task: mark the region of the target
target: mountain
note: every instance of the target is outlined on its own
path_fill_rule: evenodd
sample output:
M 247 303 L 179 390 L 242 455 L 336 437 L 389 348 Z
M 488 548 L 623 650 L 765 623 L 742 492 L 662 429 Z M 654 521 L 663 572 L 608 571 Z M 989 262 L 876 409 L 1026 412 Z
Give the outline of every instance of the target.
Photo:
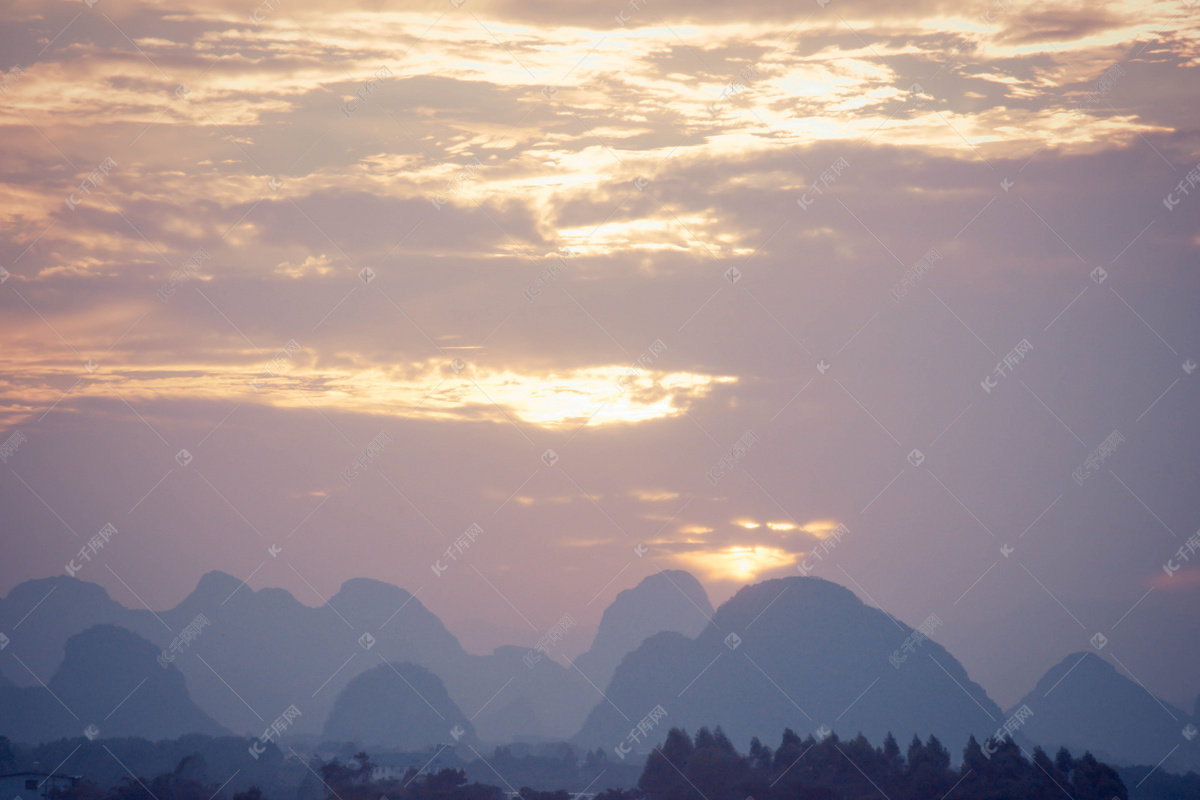
M 192 703 L 182 674 L 170 664 L 164 669 L 157 660 L 159 652 L 150 642 L 120 627 L 106 624 L 89 628 L 67 640 L 63 662 L 46 687 L 0 688 L 0 729 L 14 741 L 34 743 L 65 737 L 76 737 L 86 732 L 107 738 L 136 736 L 154 740 L 178 737 L 190 733 L 220 735 L 228 732 Z
M 296 733 L 319 734 L 337 695 L 356 675 L 384 663 L 411 662 L 439 675 L 453 701 L 473 718 L 479 738 L 491 741 L 568 737 L 577 730 L 601 696 L 605 679 L 595 680 L 575 666 L 565 666 L 549 657 L 525 659 L 532 652 L 526 647 L 500 647 L 488 656 L 469 655 L 440 620 L 409 592 L 381 581 L 352 578 L 319 607 L 306 606 L 285 590 L 272 588 L 255 591 L 233 576 L 216 571 L 203 575 L 196 588 L 175 608 L 158 612 L 124 607 L 99 586 L 63 576 L 22 583 L 0 602 L 0 628 L 11 636 L 10 651 L 21 659 L 0 659 L 0 669 L 19 686 L 37 686 L 37 677 L 51 674 L 63 661 L 68 638 L 95 624 L 116 624 L 166 650 L 200 614 L 207 621 L 191 641 L 177 643 L 173 664 L 183 674 L 195 704 L 235 733 L 257 735 L 293 703 L 303 712 L 292 727 Z M 612 615 L 606 614 L 606 629 L 584 663 L 601 675 L 660 624 L 692 631 L 697 623 L 688 620 L 682 604 L 712 611 L 700 585 L 686 572 L 670 572 L 668 581 L 648 577 Z
M 836 584 L 814 577 L 789 577 L 745 587 L 717 610 L 712 620 L 695 639 L 673 632 L 652 637 L 622 661 L 606 691 L 607 700 L 593 709 L 574 741 L 582 747 L 628 745 L 641 752 L 662 740 L 670 726 L 693 730 L 720 725 L 734 745 L 745 748 L 753 736 L 767 736 L 788 727 L 804 733 L 827 726 L 849 738 L 860 731 L 873 741 L 882 741 L 890 730 L 903 737 L 936 735 L 946 743 L 966 742 L 968 735 L 987 736 L 1003 723 L 999 707 L 969 677 L 958 662 L 931 639 L 921 642 L 895 666 L 888 660 L 914 631 L 878 609 L 867 607 L 852 592 Z M 637 745 L 628 736 L 649 720 L 653 725 Z
M 711 620 L 715 612 L 703 587 L 689 572 L 678 570 L 664 570 L 642 580 L 636 587 L 622 591 L 604 612 L 591 648 L 575 660 L 575 666 L 599 687 L 607 686 L 621 660 L 654 634 L 670 631 L 678 632 L 690 638 L 698 635 Z
M 1160 768 L 1179 773 L 1200 768 L 1200 736 L 1189 741 L 1182 732 L 1191 721 L 1187 713 L 1160 700 L 1097 653 L 1081 652 L 1072 654 L 1046 672 L 1034 688 L 1016 706 L 1026 705 L 1034 713 L 1020 730 L 1026 737 L 1052 753 L 1061 745 L 1077 754 L 1088 749 L 1100 760 L 1119 765 L 1155 765 L 1163 762 Z
M 476 741 L 474 726 L 450 698 L 441 680 L 424 668 L 408 662 L 380 664 L 355 677 L 338 695 L 323 731 L 325 739 L 413 752 L 444 743 Z
M 0 628 L 11 640 L 6 651 L 18 654 L 19 661 L 11 658 L 0 659 L 0 671 L 18 686 L 38 685 L 38 681 L 52 674 L 63 661 L 65 644 L 70 637 L 98 624 L 116 624 L 156 643 L 154 626 L 162 627 L 149 611 L 128 609 L 112 599 L 103 587 L 71 577 L 58 576 L 27 581 L 16 586 L 0 603 Z

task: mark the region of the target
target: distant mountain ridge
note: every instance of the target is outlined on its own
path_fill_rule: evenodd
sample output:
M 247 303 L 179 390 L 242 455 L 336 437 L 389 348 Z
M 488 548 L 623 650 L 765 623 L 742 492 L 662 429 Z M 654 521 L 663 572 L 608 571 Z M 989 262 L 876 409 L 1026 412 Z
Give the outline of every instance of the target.
M 646 578 L 635 587 L 621 591 L 605 611 L 590 649 L 575 660 L 575 665 L 599 687 L 607 686 L 621 660 L 636 649 L 649 637 L 664 631 L 675 631 L 689 637 L 697 636 L 709 622 L 715 612 L 703 587 L 694 576 L 683 570 L 665 570 Z
M 417 751 L 435 745 L 458 742 L 467 743 L 477 742 L 473 724 L 450 698 L 441 680 L 426 669 L 408 662 L 381 664 L 358 675 L 340 692 L 323 729 L 323 737 L 327 740 L 359 743 L 366 746 L 382 746 L 408 751 Z
M 339 693 L 356 675 L 384 663 L 413 663 L 440 677 L 455 704 L 473 718 L 480 738 L 492 741 L 568 737 L 577 730 L 591 708 L 600 700 L 603 683 L 586 676 L 584 669 L 602 674 L 640 642 L 641 633 L 619 631 L 625 621 L 646 631 L 646 619 L 634 614 L 610 615 L 597 654 L 581 656 L 582 665 L 566 667 L 549 657 L 528 664 L 526 647 L 501 647 L 488 656 L 469 655 L 442 622 L 408 591 L 374 579 L 350 579 L 322 607 L 308 608 L 282 588 L 252 589 L 236 578 L 221 572 L 209 572 L 176 608 L 160 612 L 126 608 L 112 599 L 102 587 L 63 576 L 22 583 L 0 602 L 0 630 L 13 633 L 12 649 L 35 675 L 49 675 L 61 664 L 67 639 L 95 624 L 116 624 L 166 649 L 200 613 L 211 622 L 191 641 L 182 646 L 173 663 L 185 676 L 192 699 L 223 725 L 238 734 L 259 735 L 267 722 L 295 703 L 303 712 L 295 724 L 296 732 L 319 733 Z M 653 575 L 631 592 L 649 608 L 660 609 L 650 627 L 674 624 L 671 609 L 711 607 L 699 583 L 688 573 L 672 572 L 669 581 Z M 0 659 L 0 669 L 18 684 L 29 684 L 30 676 L 12 659 Z M 678 624 L 690 630 L 696 623 L 684 618 Z
M 169 663 L 165 668 L 157 660 L 159 652 L 149 641 L 121 627 L 101 623 L 72 636 L 66 643 L 64 660 L 45 687 L 0 687 L 0 731 L 16 741 L 40 742 L 67 737 L 141 737 L 154 740 L 174 738 L 193 733 L 221 736 L 229 733 L 191 701 L 183 675 Z
M 1165 769 L 1179 773 L 1200 769 L 1200 734 L 1189 739 L 1185 733 L 1188 725 L 1200 726 L 1196 717 L 1157 698 L 1105 659 L 1099 652 L 1078 652 L 1070 655 L 1048 670 L 1035 686 L 1016 706 L 1027 705 L 1034 713 L 1021 730 L 1024 735 L 1051 752 L 1064 745 L 1074 752 L 1089 750 L 1101 760 L 1120 765 L 1161 765 Z
M 467 654 L 443 623 L 410 592 L 377 580 L 349 579 L 325 606 L 308 608 L 283 589 L 252 590 L 235 577 L 212 571 L 176 608 L 160 612 L 122 607 L 99 586 L 64 577 L 26 582 L 0 601 L 0 629 L 10 638 L 0 658 L 0 734 L 33 742 L 81 735 L 86 725 L 97 724 L 100 736 L 171 737 L 193 732 L 257 735 L 290 704 L 301 708 L 296 733 L 333 733 L 364 741 L 375 734 L 418 743 L 446 742 L 457 725 L 474 742 L 561 739 L 610 752 L 659 705 L 667 716 L 641 749 L 674 724 L 692 730 L 720 725 L 739 747 L 758 732 L 790 727 L 804 734 L 828 726 L 844 736 L 936 735 L 946 742 L 991 736 L 1008 718 L 941 645 L 925 640 L 897 666 L 888 661 L 913 630 L 836 584 L 815 578 L 787 578 L 746 586 L 714 612 L 701 584 L 687 572 L 664 570 L 619 593 L 604 613 L 591 648 L 566 666 L 549 657 L 530 659 L 528 647 L 505 646 L 486 656 Z M 1060 744 L 1120 764 L 1161 764 L 1167 770 L 1200 769 L 1200 734 L 1188 739 L 1189 724 L 1200 728 L 1200 698 L 1191 714 L 1158 699 L 1099 654 L 1077 652 L 1051 668 L 1021 702 L 1035 712 L 1019 732 L 1020 741 L 1055 751 Z M 436 707 L 404 705 L 420 697 L 392 693 L 389 706 L 406 709 L 414 724 L 389 730 L 361 694 L 347 691 L 360 677 L 396 675 L 397 670 Z M 176 638 L 201 613 L 209 621 L 190 642 Z M 364 713 L 334 715 L 339 703 L 359 706 Z M 155 658 L 176 642 L 166 669 Z
M 773 729 L 815 732 L 825 726 L 849 737 L 860 732 L 880 742 L 890 730 L 904 737 L 936 735 L 945 742 L 966 741 L 971 734 L 981 739 L 1002 723 L 1001 711 L 952 656 L 931 639 L 920 644 L 896 667 L 888 659 L 914 631 L 878 609 L 866 606 L 846 588 L 819 578 L 790 576 L 745 587 L 717 610 L 712 620 L 695 639 L 676 633 L 657 634 L 623 660 L 606 692 L 608 701 L 595 707 L 574 742 L 584 747 L 622 744 L 654 708 L 666 714 L 636 746 L 643 749 L 661 740 L 670 726 L 692 730 L 720 725 L 735 746 L 748 747 L 751 737 Z

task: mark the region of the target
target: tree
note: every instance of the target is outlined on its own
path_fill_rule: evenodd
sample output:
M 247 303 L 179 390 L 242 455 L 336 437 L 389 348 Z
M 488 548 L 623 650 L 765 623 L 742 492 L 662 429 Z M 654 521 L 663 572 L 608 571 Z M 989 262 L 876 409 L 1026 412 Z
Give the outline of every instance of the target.
M 1128 796 L 1127 791 L 1119 776 L 1113 768 L 1096 760 L 1088 751 L 1075 764 L 1075 770 L 1072 780 L 1073 793 L 1077 800 L 1127 800 Z
M 668 733 L 663 745 L 654 749 L 650 754 L 638 783 L 638 788 L 653 800 L 693 800 L 698 797 L 698 793 L 686 784 L 683 771 L 694 752 L 694 746 L 686 731 L 673 727 Z

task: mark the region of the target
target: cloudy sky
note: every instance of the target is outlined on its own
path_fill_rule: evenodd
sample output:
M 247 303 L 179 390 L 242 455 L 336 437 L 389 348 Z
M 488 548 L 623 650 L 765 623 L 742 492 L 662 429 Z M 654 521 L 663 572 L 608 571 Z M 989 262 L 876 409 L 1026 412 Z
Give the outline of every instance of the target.
M 321 605 L 348 577 L 376 577 L 413 591 L 473 648 L 532 643 L 565 612 L 591 626 L 616 593 L 663 567 L 692 570 L 719 603 L 747 582 L 804 571 L 840 583 L 912 625 L 937 613 L 940 640 L 1002 706 L 1020 697 L 1049 666 L 1103 634 L 1105 656 L 1156 694 L 1189 707 L 1200 690 L 1200 546 L 1199 433 L 1200 283 L 1200 6 L 1194 2 L 878 2 L 587 2 L 304 0 L 8 0 L 0 11 L 0 228 L 1 593 L 28 579 L 59 574 L 107 522 L 119 531 L 78 573 L 129 606 L 171 607 L 213 568 Z

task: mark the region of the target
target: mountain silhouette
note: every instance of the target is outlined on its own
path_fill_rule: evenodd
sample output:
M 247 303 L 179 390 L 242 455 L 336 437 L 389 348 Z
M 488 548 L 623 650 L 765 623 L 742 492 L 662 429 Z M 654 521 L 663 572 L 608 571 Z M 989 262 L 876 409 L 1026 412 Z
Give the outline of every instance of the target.
M 97 585 L 62 576 L 22 583 L 0 602 L 0 630 L 12 631 L 12 647 L 34 675 L 49 675 L 63 662 L 66 640 L 96 624 L 117 624 L 165 650 L 200 613 L 210 622 L 176 654 L 172 663 L 185 677 L 194 702 L 225 727 L 239 734 L 257 735 L 286 708 L 303 697 L 302 716 L 293 723 L 294 732 L 317 734 L 332 710 L 335 697 L 355 676 L 384 662 L 411 662 L 440 677 L 453 701 L 474 719 L 479 736 L 489 741 L 564 738 L 576 732 L 601 695 L 605 680 L 595 680 L 574 666 L 565 666 L 551 657 L 530 658 L 539 634 L 531 629 L 527 646 L 500 647 L 488 656 L 469 655 L 442 622 L 411 593 L 382 581 L 352 578 L 319 607 L 306 606 L 283 588 L 252 589 L 231 575 L 216 571 L 203 575 L 196 588 L 173 609 L 158 612 L 122 606 Z M 604 673 L 658 624 L 696 627 L 680 611 L 686 602 L 697 619 L 703 617 L 692 603 L 711 609 L 701 587 L 687 572 L 670 572 L 671 583 L 652 575 L 609 620 L 588 668 Z M 36 686 L 36 680 L 13 659 L 0 659 L 0 669 L 20 687 Z M 636 613 L 639 601 L 647 605 L 641 616 L 655 615 L 662 623 L 649 624 Z
M 851 736 L 859 732 L 881 742 L 889 731 L 956 742 L 991 734 L 1003 722 L 1000 709 L 943 648 L 930 639 L 919 644 L 894 668 L 888 657 L 899 651 L 912 629 L 879 610 L 864 605 L 852 592 L 834 583 L 811 577 L 790 577 L 745 587 L 716 611 L 712 622 L 694 639 L 675 632 L 654 635 L 621 663 L 606 691 L 607 699 L 591 712 L 574 742 L 586 747 L 600 746 L 611 752 L 659 706 L 665 713 L 634 749 L 643 750 L 662 740 L 670 726 L 691 730 L 719 725 L 734 744 L 745 748 L 754 735 L 785 728 L 813 732 L 824 726 Z
M 607 686 L 621 660 L 656 633 L 674 631 L 689 637 L 696 637 L 709 622 L 715 612 L 703 587 L 689 572 L 678 570 L 665 570 L 644 579 L 635 587 L 620 592 L 604 613 L 590 649 L 575 660 L 575 664 L 596 686 Z
M 366 746 L 379 746 L 413 752 L 443 743 L 472 742 L 476 739 L 473 725 L 449 696 L 441 680 L 424 668 L 408 662 L 381 664 L 357 675 L 337 696 L 333 709 L 324 726 L 323 737 L 328 740 L 359 743 Z
M 1050 752 L 1062 745 L 1075 752 L 1090 750 L 1098 759 L 1119 765 L 1154 765 L 1162 762 L 1161 768 L 1181 773 L 1191 769 L 1200 769 L 1200 736 L 1190 741 L 1181 733 L 1192 720 L 1187 713 L 1157 698 L 1097 653 L 1077 651 L 1047 671 L 1034 688 L 1016 706 L 1025 705 L 1034 712 L 1021 730 L 1024 735 Z
M 107 738 L 136 736 L 154 740 L 178 737 L 190 733 L 221 735 L 228 732 L 192 702 L 183 675 L 169 663 L 165 669 L 157 660 L 160 651 L 143 638 L 116 625 L 102 624 L 70 637 L 65 646 L 65 659 L 46 686 L 0 688 L 0 729 L 13 740 L 34 743 L 65 737 L 77 737 L 86 732 Z

